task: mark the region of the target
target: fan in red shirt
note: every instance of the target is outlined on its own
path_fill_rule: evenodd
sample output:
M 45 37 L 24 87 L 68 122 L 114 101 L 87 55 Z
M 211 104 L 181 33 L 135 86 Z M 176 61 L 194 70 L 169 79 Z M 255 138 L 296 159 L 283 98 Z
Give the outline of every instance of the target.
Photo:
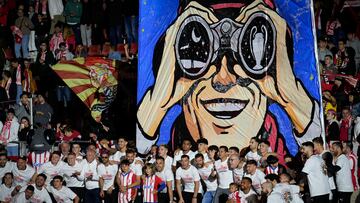
M 67 141 L 67 142 L 71 141 L 75 139 L 81 139 L 81 135 L 78 131 L 74 130 L 73 130 L 71 126 L 65 124 L 61 126 L 59 123 L 57 126 L 56 136 L 56 140 L 61 141 Z
M 164 181 L 159 177 L 155 175 L 155 167 L 153 164 L 147 163 L 143 168 L 143 174 L 142 178 L 143 198 L 143 202 L 146 203 L 154 203 L 158 202 L 158 192 L 163 190 L 166 186 Z
M 136 179 L 136 176 L 134 172 L 130 170 L 130 163 L 129 161 L 125 159 L 126 160 L 122 160 L 120 164 L 120 168 L 118 174 L 116 178 L 116 181 L 119 187 L 118 200 L 119 203 L 126 203 L 134 201 L 136 196 L 137 191 L 136 187 L 138 186 Z

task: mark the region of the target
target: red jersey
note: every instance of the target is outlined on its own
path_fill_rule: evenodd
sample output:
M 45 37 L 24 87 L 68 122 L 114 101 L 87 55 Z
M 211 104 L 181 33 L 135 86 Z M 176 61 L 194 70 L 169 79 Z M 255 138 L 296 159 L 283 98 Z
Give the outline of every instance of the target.
M 356 171 L 357 165 L 357 157 L 352 151 L 347 157 L 350 163 L 351 167 L 351 171 L 352 181 L 354 189 L 354 191 L 358 190 L 359 188 L 357 177 L 358 177 L 357 170 Z
M 128 186 L 136 182 L 136 175 L 131 171 L 127 173 L 119 173 L 120 179 L 120 186 Z M 127 203 L 131 201 L 133 196 L 135 196 L 137 190 L 134 188 L 129 188 L 125 193 L 119 192 L 118 195 L 118 202 L 121 203 Z
M 155 195 L 154 192 L 159 190 L 159 186 L 164 184 L 164 182 L 162 179 L 155 175 L 151 175 L 153 176 L 149 176 L 145 177 L 145 180 L 142 180 L 143 196 L 143 202 L 152 202 L 150 203 L 158 202 L 157 192 Z
M 229 193 L 228 200 L 232 200 L 236 202 L 236 203 L 240 203 L 240 200 L 239 191 L 235 191 L 237 192 L 234 192 L 230 194 Z

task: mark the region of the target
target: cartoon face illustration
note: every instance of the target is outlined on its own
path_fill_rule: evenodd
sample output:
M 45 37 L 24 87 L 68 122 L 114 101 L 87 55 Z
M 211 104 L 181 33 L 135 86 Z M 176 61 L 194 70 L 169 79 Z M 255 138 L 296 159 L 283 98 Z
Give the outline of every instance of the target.
M 182 105 L 182 113 L 173 126 L 173 140 L 178 140 L 182 137 L 190 138 L 195 141 L 200 138 L 207 138 L 210 144 L 243 147 L 247 146 L 251 137 L 275 136 L 277 141 L 282 136 L 277 133 L 276 122 L 273 115 L 268 111 L 269 104 L 276 103 L 282 107 L 289 117 L 293 125 L 294 136 L 298 144 L 320 135 L 319 106 L 307 92 L 300 80 L 296 79 L 292 67 L 292 59 L 288 52 L 292 49 L 291 36 L 285 20 L 259 0 L 242 7 L 236 17 L 218 16 L 213 9 L 205 7 L 197 2 L 191 1 L 184 9 L 158 42 L 160 49 L 155 50 L 154 65 L 155 83 L 148 90 L 140 102 L 137 115 L 138 119 L 138 131 L 143 137 L 137 141 L 145 141 L 138 145 L 140 149 L 147 150 L 146 141 L 156 142 L 160 123 L 169 109 L 176 104 Z

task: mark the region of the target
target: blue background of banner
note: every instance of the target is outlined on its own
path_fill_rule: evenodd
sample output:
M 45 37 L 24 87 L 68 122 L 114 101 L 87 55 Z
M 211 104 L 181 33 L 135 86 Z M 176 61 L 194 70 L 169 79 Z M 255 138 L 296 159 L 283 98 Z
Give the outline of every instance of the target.
M 314 40 L 311 17 L 311 0 L 275 0 L 277 11 L 287 22 L 293 34 L 294 48 L 294 71 L 297 78 L 302 81 L 305 87 L 312 97 L 320 101 L 319 87 L 314 46 Z M 177 17 L 178 1 L 174 0 L 140 0 L 139 53 L 138 80 L 137 103 L 141 100 L 146 91 L 154 82 L 154 76 L 152 70 L 153 51 L 158 39 L 166 30 L 172 21 Z M 278 104 L 273 104 L 268 109 L 275 115 L 280 132 L 285 138 L 287 147 L 294 156 L 298 151 L 298 146 L 293 136 L 292 125 L 285 111 Z M 169 142 L 171 133 L 171 127 L 177 116 L 181 113 L 182 109 L 181 105 L 174 105 L 167 113 L 160 127 L 160 136 L 157 144 L 165 144 Z

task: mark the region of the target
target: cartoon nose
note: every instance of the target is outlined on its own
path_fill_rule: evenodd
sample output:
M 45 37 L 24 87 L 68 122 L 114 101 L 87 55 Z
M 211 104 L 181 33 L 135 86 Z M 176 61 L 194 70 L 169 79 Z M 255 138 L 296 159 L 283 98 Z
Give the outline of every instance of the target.
M 224 55 L 221 61 L 221 67 L 213 78 L 212 83 L 213 88 L 219 92 L 225 92 L 229 89 L 236 84 L 236 76 L 229 72 L 227 59 Z

